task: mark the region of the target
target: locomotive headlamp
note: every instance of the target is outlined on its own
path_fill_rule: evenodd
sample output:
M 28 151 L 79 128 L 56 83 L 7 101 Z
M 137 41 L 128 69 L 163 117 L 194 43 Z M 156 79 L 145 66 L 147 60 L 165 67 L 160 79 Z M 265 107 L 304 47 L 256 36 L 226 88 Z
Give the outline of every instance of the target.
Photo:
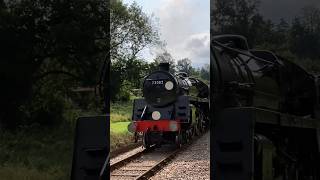
M 161 115 L 159 111 L 156 111 L 152 112 L 152 119 L 155 120 L 159 120 L 161 117 Z
M 167 90 L 172 90 L 174 86 L 173 82 L 171 81 L 167 81 L 165 84 L 166 91 Z

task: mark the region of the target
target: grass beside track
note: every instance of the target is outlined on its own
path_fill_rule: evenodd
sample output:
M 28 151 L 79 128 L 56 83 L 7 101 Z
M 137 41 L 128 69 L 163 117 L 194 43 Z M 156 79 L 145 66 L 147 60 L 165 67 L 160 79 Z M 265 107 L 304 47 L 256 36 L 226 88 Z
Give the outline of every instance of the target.
M 73 140 L 73 132 L 70 127 L 59 127 L 61 128 L 50 129 L 42 128 L 44 129 L 32 128 L 13 133 L 14 132 L 0 132 L 0 180 L 59 180 L 70 179 L 70 174 L 72 158 Z
M 14 132 L 4 130 L 0 132 L 0 180 L 66 180 L 70 179 L 70 174 L 72 163 L 73 144 L 75 120 L 80 114 L 69 118 L 61 127 L 53 127 L 47 128 L 34 126 L 25 127 Z M 132 142 L 132 134 L 127 131 L 127 127 L 131 118 L 132 102 L 115 103 L 111 103 L 111 119 L 110 138 L 111 150 L 127 145 Z M 98 113 L 91 113 L 87 115 L 93 115 Z
M 111 103 L 110 116 L 110 123 L 111 121 L 110 128 L 110 150 L 112 151 L 120 147 L 122 147 L 128 145 L 128 144 L 133 142 L 133 140 L 132 133 L 128 132 L 127 128 L 129 123 L 130 123 L 132 112 L 132 101 L 128 101 L 130 102 Z

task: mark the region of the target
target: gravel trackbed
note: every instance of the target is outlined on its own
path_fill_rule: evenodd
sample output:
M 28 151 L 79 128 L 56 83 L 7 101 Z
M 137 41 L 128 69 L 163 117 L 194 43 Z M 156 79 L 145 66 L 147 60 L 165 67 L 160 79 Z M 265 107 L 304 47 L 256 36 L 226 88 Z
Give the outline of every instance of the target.
M 208 132 L 205 134 L 184 151 L 182 153 L 178 154 L 176 158 L 172 162 L 166 166 L 150 179 L 155 180 L 161 180 L 165 179 L 174 180 L 178 179 L 179 180 L 209 180 L 210 178 L 210 132 Z

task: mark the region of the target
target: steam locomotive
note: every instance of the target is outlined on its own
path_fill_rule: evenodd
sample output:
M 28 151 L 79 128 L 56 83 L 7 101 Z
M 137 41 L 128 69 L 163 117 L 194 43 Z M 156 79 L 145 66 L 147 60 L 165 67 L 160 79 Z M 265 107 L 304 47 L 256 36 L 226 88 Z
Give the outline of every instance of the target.
M 211 50 L 211 80 L 214 87 L 211 87 L 211 106 L 214 112 L 212 115 L 215 120 L 212 124 L 213 150 L 213 179 L 279 179 L 283 180 L 320 179 L 320 120 L 320 108 L 319 76 L 313 75 L 307 72 L 299 66 L 269 51 L 249 49 L 246 37 L 235 35 L 221 35 L 212 37 Z
M 190 77 L 187 74 L 182 72 L 175 74 L 169 73 L 169 63 L 159 63 L 159 70 L 153 72 L 146 76 L 143 83 L 143 98 L 137 99 L 134 100 L 132 119 L 132 123 L 129 125 L 128 130 L 135 133 L 136 142 L 141 136 L 144 148 L 149 148 L 154 145 L 159 146 L 168 143 L 174 143 L 179 147 L 184 143 L 192 138 L 193 135 L 197 135 L 205 131 L 205 129 L 209 127 L 209 120 L 208 116 L 209 110 L 209 87 L 199 79 Z

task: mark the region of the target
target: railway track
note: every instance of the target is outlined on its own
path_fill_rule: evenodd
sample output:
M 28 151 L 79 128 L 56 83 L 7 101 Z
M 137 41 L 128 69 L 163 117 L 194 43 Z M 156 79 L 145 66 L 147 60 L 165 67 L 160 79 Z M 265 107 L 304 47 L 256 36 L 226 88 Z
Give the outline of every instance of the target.
M 179 153 L 188 147 L 199 138 L 194 138 L 193 141 L 184 145 L 180 149 L 175 149 L 173 146 L 165 145 L 160 148 L 147 150 L 145 149 L 141 151 L 115 163 L 110 165 L 110 180 L 142 180 L 150 178 L 160 170 L 173 159 Z

